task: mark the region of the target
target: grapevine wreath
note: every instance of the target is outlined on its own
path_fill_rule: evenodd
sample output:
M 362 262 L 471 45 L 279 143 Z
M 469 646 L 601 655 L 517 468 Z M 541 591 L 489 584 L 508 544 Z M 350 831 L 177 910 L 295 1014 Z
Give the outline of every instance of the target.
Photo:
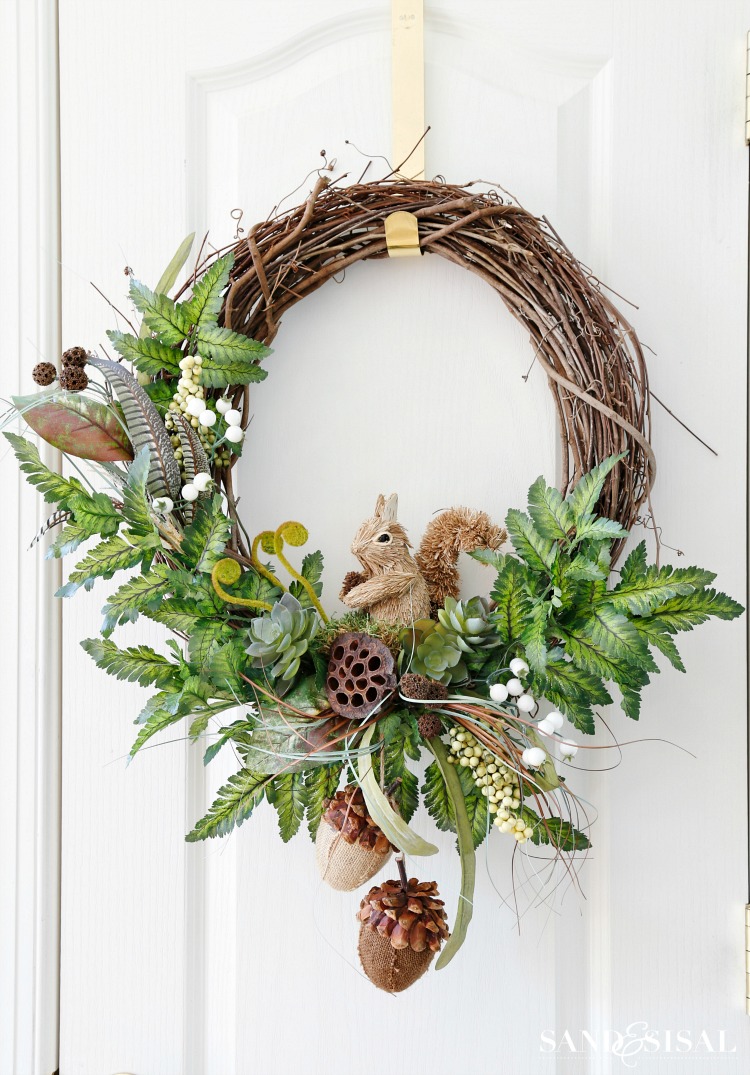
M 131 277 L 129 293 L 142 325 L 108 333 L 117 361 L 76 346 L 33 370 L 40 393 L 15 400 L 5 424 L 19 418 L 67 457 L 66 475 L 47 469 L 30 439 L 6 431 L 24 474 L 57 509 L 44 529 L 58 528 L 47 555 L 64 556 L 94 538 L 59 593 L 63 598 L 123 571 L 129 574 L 104 605 L 101 637 L 81 643 L 97 665 L 116 677 L 156 689 L 139 715 L 131 757 L 156 735 L 186 719 L 191 740 L 207 742 L 206 763 L 231 742 L 242 764 L 186 838 L 191 841 L 224 835 L 244 822 L 264 798 L 275 807 L 285 842 L 307 822 L 322 877 L 334 888 L 348 892 L 366 884 L 395 856 L 397 877 L 377 882 L 359 901 L 359 952 L 364 971 L 378 987 L 398 992 L 417 980 L 438 952 L 437 969 L 449 963 L 465 937 L 472 911 L 476 849 L 497 829 L 525 853 L 524 844 L 546 845 L 565 866 L 589 845 L 587 810 L 564 774 L 567 763 L 595 728 L 595 708 L 612 704 L 612 684 L 627 717 L 638 719 L 642 689 L 657 670 L 653 649 L 684 671 L 673 637 L 713 616 L 732 620 L 743 609 L 713 588 L 711 571 L 649 564 L 644 541 L 611 573 L 656 474 L 649 438 L 649 391 L 642 350 L 634 331 L 552 228 L 494 188 L 392 180 L 343 186 L 320 177 L 304 204 L 259 223 L 229 248 L 199 257 L 190 279 L 170 297 L 191 248 L 186 240 L 153 292 Z M 398 514 L 397 497 L 380 495 L 351 543 L 358 565 L 340 584 L 345 613 L 328 615 L 321 600 L 323 559 L 319 551 L 294 559 L 309 534 L 296 520 L 249 531 L 238 515 L 232 481 L 269 349 L 286 310 L 356 261 L 389 256 L 385 222 L 396 210 L 414 214 L 422 252 L 440 255 L 486 279 L 529 333 L 536 361 L 547 377 L 559 417 L 564 472 L 558 489 L 537 478 L 529 490 L 528 511 L 509 510 L 503 528 L 481 511 L 457 506 L 434 516 L 415 551 Z M 421 792 L 412 763 L 429 754 L 421 796 L 439 828 L 456 832 L 461 868 L 461 899 L 450 924 L 435 882 L 409 877 L 404 856 L 430 856 L 438 849 L 409 826 Z M 143 645 L 120 648 L 110 636 L 143 615 L 174 633 L 165 654 Z M 487 595 L 462 598 L 457 565 L 463 551 L 488 566 Z

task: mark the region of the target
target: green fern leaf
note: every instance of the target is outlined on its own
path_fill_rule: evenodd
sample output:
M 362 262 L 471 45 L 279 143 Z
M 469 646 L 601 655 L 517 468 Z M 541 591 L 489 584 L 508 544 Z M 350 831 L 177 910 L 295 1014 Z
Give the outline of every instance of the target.
M 540 535 L 545 538 L 555 541 L 566 541 L 575 521 L 570 507 L 557 488 L 548 486 L 541 475 L 529 490 L 528 499 L 529 513 Z
M 203 327 L 200 331 L 197 341 L 198 352 L 202 356 L 201 381 L 204 386 L 215 388 L 223 388 L 229 385 L 242 385 L 263 381 L 268 373 L 257 364 L 270 353 L 270 348 L 239 333 L 215 325 Z
M 45 558 L 57 558 L 67 555 L 92 536 L 88 527 L 82 526 L 74 520 L 70 520 L 58 535 L 55 541 L 50 545 L 45 554 Z
M 524 649 L 529 666 L 533 671 L 543 673 L 547 663 L 547 630 L 548 624 L 547 605 L 541 602 L 533 607 L 520 639 Z
M 227 783 L 221 787 L 215 800 L 210 809 L 186 837 L 187 842 L 195 842 L 208 838 L 223 836 L 250 817 L 255 807 L 262 799 L 270 778 L 267 774 L 258 774 L 246 769 L 242 770 L 230 777 Z
M 128 765 L 138 752 L 153 736 L 182 719 L 182 714 L 172 714 L 162 710 L 154 711 L 142 726 L 129 753 Z
M 138 575 L 124 583 L 108 600 L 102 610 L 104 618 L 100 631 L 103 636 L 108 637 L 117 625 L 135 622 L 140 614 L 152 611 L 161 603 L 168 590 L 169 569 L 165 565 L 157 564 L 144 574 Z
M 338 788 L 343 767 L 340 763 L 334 765 L 306 770 L 303 775 L 305 785 L 306 811 L 308 829 L 311 839 L 315 839 L 328 800 L 332 798 Z
M 79 562 L 71 573 L 67 583 L 57 591 L 56 597 L 71 597 L 82 585 L 87 591 L 92 588 L 97 578 L 109 579 L 119 570 L 124 570 L 135 566 L 142 561 L 149 550 L 144 546 L 132 546 L 120 536 L 113 536 L 97 545 Z
M 224 291 L 228 282 L 230 272 L 234 264 L 234 253 L 231 252 L 213 262 L 193 287 L 192 296 L 183 306 L 183 315 L 188 322 L 200 329 L 216 323 L 222 304 Z
M 505 524 L 513 545 L 519 557 L 535 571 L 547 574 L 551 571 L 558 553 L 559 548 L 554 541 L 541 535 L 537 530 L 529 517 L 516 509 L 511 509 L 507 514 Z
M 480 563 L 493 568 L 498 572 L 502 570 L 507 558 L 505 554 L 500 553 L 494 549 L 482 548 L 469 551 L 468 555 L 475 560 Z
M 90 495 L 84 494 L 75 495 L 69 499 L 69 508 L 73 513 L 77 523 L 88 531 L 89 536 L 100 534 L 103 538 L 117 533 L 122 517 L 114 506 L 110 497 L 102 493 L 94 493 Z
M 238 698 L 244 697 L 247 685 L 242 677 L 249 661 L 242 639 L 235 637 L 221 645 L 211 653 L 208 664 L 208 672 L 213 683 L 217 685 L 221 690 L 228 692 Z
M 722 592 L 711 589 L 699 589 L 689 594 L 673 598 L 654 610 L 652 617 L 663 625 L 672 633 L 687 631 L 713 617 L 730 621 L 742 614 L 744 610 L 743 606 Z
M 455 832 L 456 828 L 452 802 L 440 769 L 436 762 L 432 762 L 425 771 L 422 789 L 424 805 L 440 830 Z
M 524 805 L 522 812 L 523 819 L 533 830 L 533 834 L 530 838 L 535 845 L 550 844 L 562 851 L 570 852 L 585 850 L 591 847 L 589 839 L 584 833 L 577 829 L 568 821 L 555 816 L 551 817 L 545 817 L 543 821 L 535 811 Z
M 184 531 L 181 547 L 181 555 L 195 572 L 210 572 L 217 561 L 223 557 L 226 545 L 231 535 L 231 522 L 224 513 L 220 494 L 215 494 L 210 502 L 206 502 L 199 507 L 193 521 Z
M 116 351 L 125 359 L 133 364 L 138 371 L 154 378 L 166 370 L 172 377 L 180 377 L 179 361 L 183 358 L 181 350 L 170 347 L 150 336 L 139 337 L 113 330 L 108 330 L 107 335 Z
M 188 642 L 188 651 L 191 664 L 202 670 L 207 668 L 212 657 L 222 643 L 226 642 L 232 634 L 232 629 L 228 624 L 210 620 L 196 620 L 192 628 Z
M 144 285 L 131 277 L 130 296 L 136 308 L 143 316 L 144 321 L 148 328 L 157 335 L 160 342 L 169 347 L 180 344 L 184 341 L 188 334 L 190 326 L 181 308 L 165 295 L 152 292 Z
M 686 670 L 668 627 L 663 623 L 650 617 L 635 617 L 632 622 L 634 626 L 650 645 L 655 646 L 670 662 L 676 669 L 682 672 Z
M 629 619 L 616 611 L 611 605 L 607 604 L 592 609 L 585 621 L 580 625 L 595 647 L 612 658 L 629 666 L 635 666 L 647 671 L 657 671 L 646 644 Z
M 520 640 L 531 612 L 531 602 L 527 588 L 527 573 L 523 565 L 509 557 L 497 577 L 491 595 L 496 606 L 491 615 L 491 619 L 503 642 L 507 644 Z
M 138 682 L 141 686 L 154 685 L 160 688 L 179 685 L 178 667 L 167 658 L 145 645 L 121 649 L 110 640 L 86 639 L 81 642 L 81 646 L 92 658 L 98 666 L 119 680 Z
M 608 457 L 581 478 L 566 500 L 573 515 L 575 525 L 580 526 L 583 521 L 593 513 L 607 477 L 617 464 L 626 458 L 627 453 L 622 453 L 618 455 Z
M 266 787 L 267 798 L 277 811 L 280 835 L 284 842 L 288 842 L 298 831 L 304 817 L 307 803 L 307 788 L 304 778 L 304 774 L 300 772 L 292 772 L 276 776 Z
M 613 519 L 591 515 L 583 518 L 576 529 L 576 544 L 584 541 L 591 542 L 611 542 L 628 536 L 629 532 Z
M 128 468 L 127 478 L 122 492 L 123 502 L 122 514 L 134 534 L 141 536 L 148 535 L 156 532 L 151 513 L 147 492 L 147 486 L 150 468 L 150 452 L 148 447 L 143 447 Z
M 32 442 L 21 436 L 5 431 L 4 435 L 11 445 L 20 465 L 20 469 L 25 475 L 28 482 L 38 488 L 43 495 L 45 501 L 57 504 L 60 510 L 66 510 L 71 497 L 78 494 L 87 495 L 84 486 L 75 478 L 67 479 L 49 468 L 41 461 L 37 447 Z

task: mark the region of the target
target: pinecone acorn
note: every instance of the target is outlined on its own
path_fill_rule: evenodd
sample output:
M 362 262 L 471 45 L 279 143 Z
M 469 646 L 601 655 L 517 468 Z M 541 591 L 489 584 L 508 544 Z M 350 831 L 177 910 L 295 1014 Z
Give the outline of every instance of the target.
M 435 954 L 449 934 L 444 908 L 435 882 L 420 882 L 415 878 L 411 878 L 404 889 L 400 881 L 390 880 L 372 889 L 361 902 L 358 917 L 361 922 L 358 949 L 364 972 L 377 987 L 390 992 L 399 992 L 409 987 L 426 971 Z
M 329 802 L 321 820 L 316 837 L 316 860 L 321 877 L 332 887 L 340 891 L 351 891 L 365 883 L 384 866 L 391 854 L 391 845 L 381 830 L 369 815 L 361 788 L 352 784 L 337 792 Z
M 36 364 L 32 371 L 32 377 L 36 384 L 43 386 L 47 386 L 53 383 L 57 377 L 57 372 L 56 368 L 52 363 L 46 362 Z
M 62 363 L 64 367 L 77 367 L 82 368 L 87 364 L 88 358 L 88 352 L 82 347 L 76 346 L 65 351 L 62 356 Z
M 60 379 L 60 386 L 63 390 L 75 392 L 82 391 L 88 386 L 89 382 L 88 376 L 82 368 L 72 365 L 64 366 Z

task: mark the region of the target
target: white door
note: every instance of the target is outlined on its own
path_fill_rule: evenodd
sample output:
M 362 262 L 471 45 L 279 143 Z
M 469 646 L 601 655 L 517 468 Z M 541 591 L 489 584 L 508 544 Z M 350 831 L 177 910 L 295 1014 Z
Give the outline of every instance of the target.
M 104 587 L 64 605 L 60 1075 L 251 1075 L 374 1075 L 385 1069 L 459 1075 L 468 1072 L 617 1071 L 623 1060 L 606 1049 L 607 1035 L 642 1020 L 659 1038 L 635 1058 L 646 1072 L 706 1072 L 707 1049 L 734 1048 L 734 1071 L 750 1062 L 750 1023 L 744 1013 L 743 910 L 747 891 L 744 627 L 712 624 L 683 641 L 688 677 L 667 670 L 649 690 L 641 724 L 611 715 L 618 739 L 669 738 L 697 757 L 656 741 L 626 747 L 618 769 L 588 779 L 584 791 L 600 812 L 580 886 L 534 907 L 531 871 L 518 875 L 521 932 L 511 906 L 510 848 L 499 838 L 480 856 L 474 922 L 459 959 L 394 1001 L 356 973 L 354 898 L 321 886 L 306 835 L 282 846 L 268 808 L 223 842 L 188 846 L 182 840 L 226 774 L 219 760 L 204 773 L 200 751 L 173 737 L 124 768 L 142 692 L 98 673 L 77 642 L 97 632 Z M 723 589 L 744 593 L 747 161 L 743 132 L 745 38 L 750 12 L 746 2 L 611 0 L 426 4 L 427 172 L 453 181 L 496 180 L 532 211 L 549 218 L 574 252 L 638 310 L 625 307 L 647 345 L 654 391 L 719 453 L 715 458 L 657 406 L 653 437 L 660 469 L 653 504 L 665 544 L 718 571 Z M 390 148 L 389 0 L 282 0 L 274 4 L 187 0 L 60 0 L 63 344 L 97 346 L 116 318 L 88 282 L 124 307 L 127 266 L 152 285 L 184 234 L 195 229 L 219 245 L 234 235 L 236 207 L 246 228 L 277 206 L 303 201 L 322 150 L 355 180 L 373 155 L 368 177 L 378 178 Z M 325 555 L 328 605 L 350 565 L 350 537 L 380 491 L 399 490 L 404 520 L 417 536 L 433 510 L 463 501 L 502 518 L 539 474 L 556 476 L 558 440 L 550 394 L 527 341 L 491 289 L 437 257 L 361 264 L 286 315 L 266 382 L 255 394 L 255 417 L 240 480 L 244 511 L 256 529 L 299 517 Z M 430 864 L 454 914 L 459 873 L 451 839 L 434 832 L 426 815 L 415 820 L 442 848 Z M 159 642 L 140 622 L 118 638 Z M 488 584 L 477 565 L 465 575 L 467 589 Z M 692 1041 L 675 1062 L 678 1030 Z

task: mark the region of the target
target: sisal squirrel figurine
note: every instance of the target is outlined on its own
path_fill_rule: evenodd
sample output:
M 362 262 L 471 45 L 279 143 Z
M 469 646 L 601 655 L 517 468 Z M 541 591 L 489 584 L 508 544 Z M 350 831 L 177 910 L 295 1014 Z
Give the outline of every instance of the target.
M 458 557 L 460 552 L 483 548 L 497 549 L 506 540 L 507 532 L 494 524 L 486 513 L 459 507 L 444 510 L 430 522 L 415 557 L 405 528 L 397 520 L 398 497 L 394 493 L 386 499 L 381 493 L 377 499 L 374 516 L 362 523 L 350 548 L 363 567 L 363 572 L 348 572 L 339 597 L 349 608 L 367 610 L 373 618 L 392 624 L 409 624 L 427 617 L 436 609 L 442 607 L 447 596 L 458 597 L 459 588 Z

